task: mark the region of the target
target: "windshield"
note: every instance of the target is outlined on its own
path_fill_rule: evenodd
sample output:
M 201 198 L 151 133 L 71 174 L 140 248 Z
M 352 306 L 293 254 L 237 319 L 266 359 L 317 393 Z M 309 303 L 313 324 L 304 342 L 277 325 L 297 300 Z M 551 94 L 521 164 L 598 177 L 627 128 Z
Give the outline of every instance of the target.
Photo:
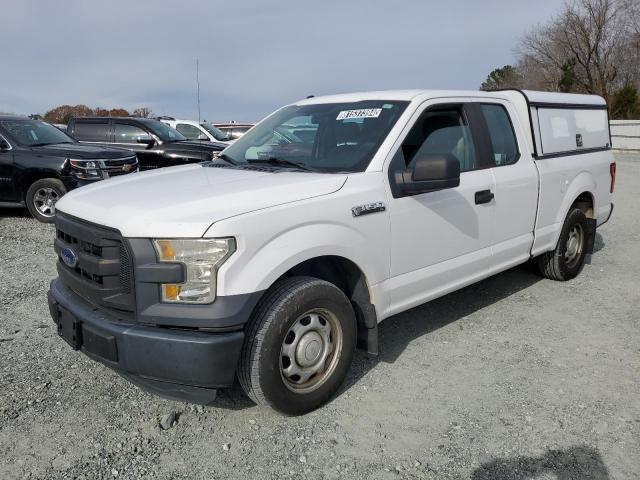
M 183 141 L 188 139 L 179 132 L 170 126 L 160 121 L 154 120 L 145 120 L 145 124 L 148 128 L 153 133 L 164 142 L 168 142 Z
M 57 128 L 46 122 L 37 120 L 8 120 L 0 121 L 0 125 L 6 130 L 8 136 L 16 143 L 23 146 L 37 146 L 64 143 L 75 143 L 73 139 Z
M 226 141 L 230 139 L 230 138 L 228 134 L 223 132 L 211 124 L 203 123 L 199 124 L 217 140 L 224 141 Z
M 275 160 L 301 164 L 313 170 L 325 172 L 357 172 L 365 170 L 379 147 L 409 102 L 391 101 L 363 101 L 361 102 L 318 104 L 286 107 L 276 112 L 249 131 L 224 151 L 225 157 L 237 164 Z

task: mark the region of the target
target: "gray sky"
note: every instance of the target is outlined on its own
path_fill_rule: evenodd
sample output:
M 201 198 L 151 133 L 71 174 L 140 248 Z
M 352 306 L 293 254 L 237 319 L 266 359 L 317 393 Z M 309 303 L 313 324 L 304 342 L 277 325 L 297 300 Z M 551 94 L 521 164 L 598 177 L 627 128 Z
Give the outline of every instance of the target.
M 83 104 L 107 108 L 148 106 L 156 113 L 197 119 L 195 60 L 199 57 L 202 119 L 218 121 L 254 121 L 280 106 L 306 96 L 376 89 L 415 88 L 457 88 L 476 89 L 493 68 L 513 62 L 513 49 L 519 36 L 536 24 L 547 21 L 561 7 L 561 0 L 336 0 L 296 1 L 236 0 L 3 0 L 0 6 L 0 111 L 28 114 L 42 113 L 59 104 Z

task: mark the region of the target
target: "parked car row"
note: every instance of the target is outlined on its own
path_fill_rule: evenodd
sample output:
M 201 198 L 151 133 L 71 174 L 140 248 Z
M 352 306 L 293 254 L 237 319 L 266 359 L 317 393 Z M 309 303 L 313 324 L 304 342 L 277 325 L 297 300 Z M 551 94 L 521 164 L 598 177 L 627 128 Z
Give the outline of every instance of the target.
M 243 124 L 236 130 L 221 131 L 211 124 L 185 120 L 165 119 L 161 120 L 127 117 L 92 117 L 72 118 L 68 125 L 52 124 L 39 120 L 16 116 L 0 116 L 0 207 L 26 207 L 35 218 L 43 222 L 53 222 L 56 202 L 69 190 L 104 179 L 139 171 L 211 160 L 232 142 L 231 134 L 237 135 L 245 127 L 250 128 L 250 124 Z
M 14 116 L 0 116 L 0 207 L 27 207 L 32 215 L 37 219 L 44 222 L 52 222 L 55 214 L 55 204 L 66 192 L 77 187 L 115 176 L 138 171 L 138 160 L 131 150 L 120 148 L 83 144 L 78 142 L 57 128 L 43 121 Z
M 178 131 L 161 121 L 153 119 L 122 117 L 84 117 L 71 119 L 67 128 L 67 133 L 81 143 L 89 143 L 102 146 L 116 146 L 129 149 L 137 155 L 141 170 L 145 170 L 211 160 L 214 154 L 224 149 L 228 144 L 216 142 L 206 142 L 190 141 Z

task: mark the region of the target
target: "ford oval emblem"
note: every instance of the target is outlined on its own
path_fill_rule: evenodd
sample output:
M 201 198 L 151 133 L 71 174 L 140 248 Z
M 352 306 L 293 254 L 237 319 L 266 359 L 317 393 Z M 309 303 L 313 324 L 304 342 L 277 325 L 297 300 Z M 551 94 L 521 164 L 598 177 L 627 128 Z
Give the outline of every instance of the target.
M 61 259 L 67 266 L 71 268 L 75 268 L 77 264 L 78 258 L 76 254 L 72 249 L 66 247 L 61 250 Z

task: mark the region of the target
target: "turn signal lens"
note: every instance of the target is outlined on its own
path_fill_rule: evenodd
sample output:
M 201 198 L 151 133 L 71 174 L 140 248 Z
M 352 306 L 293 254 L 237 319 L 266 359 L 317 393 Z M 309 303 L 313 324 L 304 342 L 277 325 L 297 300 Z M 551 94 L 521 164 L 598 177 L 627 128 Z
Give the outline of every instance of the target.
M 160 259 L 162 261 L 171 261 L 176 259 L 174 254 L 172 242 L 169 240 L 157 240 L 156 243 L 159 249 Z
M 162 284 L 163 292 L 163 298 L 169 301 L 179 301 L 180 286 L 173 284 Z

